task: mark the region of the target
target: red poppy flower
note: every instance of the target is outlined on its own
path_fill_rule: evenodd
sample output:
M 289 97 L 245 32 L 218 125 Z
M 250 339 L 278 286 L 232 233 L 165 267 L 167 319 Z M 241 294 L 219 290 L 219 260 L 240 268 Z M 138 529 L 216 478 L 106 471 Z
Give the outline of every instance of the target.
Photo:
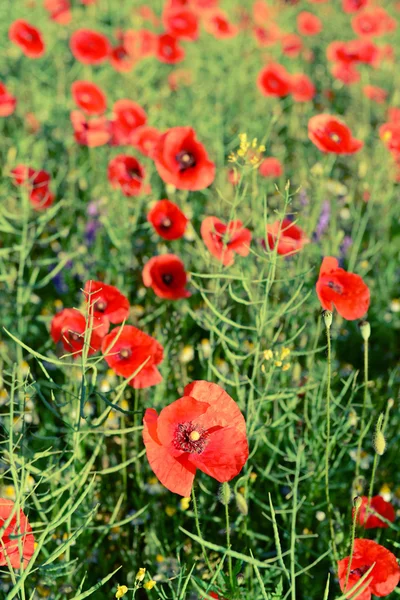
M 388 118 L 389 122 L 400 122 L 400 108 L 395 107 L 391 107 L 389 108 L 388 109 Z
M 271 157 L 266 157 L 261 163 L 259 167 L 259 171 L 260 175 L 266 178 L 275 178 L 280 177 L 283 173 L 283 168 L 281 162 L 277 158 Z
M 360 74 L 355 67 L 353 63 L 349 62 L 339 61 L 332 66 L 331 71 L 333 76 L 337 79 L 341 81 L 346 85 L 350 85 L 358 82 L 361 78 Z
M 257 83 L 260 92 L 265 96 L 285 97 L 291 92 L 291 76 L 282 65 L 272 62 L 265 66 L 260 72 L 258 76 Z
M 200 233 L 203 240 L 210 253 L 221 262 L 225 267 L 234 264 L 235 252 L 241 256 L 247 256 L 250 251 L 250 246 L 252 235 L 249 229 L 243 227 L 242 222 L 238 220 L 229 222 L 225 224 L 216 217 L 211 216 L 205 218 L 201 225 Z
M 320 19 L 315 15 L 311 13 L 306 11 L 301 11 L 297 16 L 297 27 L 300 34 L 306 36 L 312 36 L 316 35 L 322 31 L 322 23 Z
M 395 122 L 384 123 L 379 129 L 379 135 L 381 139 L 385 144 L 388 150 L 392 152 L 396 153 L 400 152 L 400 122 L 394 121 Z
M 109 58 L 111 66 L 117 71 L 126 73 L 131 71 L 135 65 L 135 61 L 132 57 L 127 51 L 126 47 L 122 43 L 112 49 L 111 53 Z
M 153 158 L 156 148 L 162 134 L 159 130 L 154 127 L 146 126 L 142 126 L 135 129 L 131 135 L 130 140 L 130 144 L 145 156 Z
M 64 348 L 68 353 L 72 353 L 76 356 L 81 355 L 84 345 L 85 332 L 87 328 L 87 323 L 84 315 L 76 309 L 67 309 L 62 310 L 54 316 L 51 323 L 50 334 L 55 343 L 61 342 Z M 99 350 L 105 333 L 104 319 L 100 321 L 93 320 L 92 331 L 89 347 L 89 355 L 93 354 Z
M 371 100 L 375 102 L 380 104 L 385 102 L 387 97 L 388 93 L 387 91 L 379 87 L 370 85 L 365 85 L 363 88 L 363 92 L 366 97 Z
M 347 62 L 359 62 L 369 64 L 376 67 L 378 65 L 380 54 L 379 48 L 370 39 L 357 39 L 346 42 L 335 41 L 328 45 L 326 53 L 328 60 Z
M 281 33 L 277 25 L 273 23 L 269 23 L 267 27 L 262 27 L 258 26 L 253 28 L 253 33 L 259 46 L 264 47 L 269 47 L 274 45 L 281 37 Z
M 371 540 L 356 538 L 354 544 L 354 550 L 351 562 L 349 579 L 345 588 L 348 567 L 350 556 L 338 561 L 338 574 L 340 586 L 342 591 L 349 591 L 349 597 L 353 600 L 370 600 L 372 594 L 380 597 L 390 594 L 398 584 L 400 576 L 400 570 L 395 556 L 388 550 L 382 546 Z M 357 594 L 357 588 L 362 587 L 357 585 L 359 580 L 370 568 L 374 564 L 370 574 L 367 578 L 370 582 L 365 591 Z
M 282 222 L 278 220 L 271 224 L 267 225 L 266 229 L 269 249 L 273 250 L 277 243 L 277 253 L 281 255 L 286 255 L 295 253 L 299 251 L 310 241 L 303 230 L 289 219 L 285 218 Z
M 192 10 L 183 8 L 184 9 L 165 10 L 163 16 L 163 23 L 167 33 L 179 39 L 193 41 L 198 38 L 198 19 Z
M 45 10 L 49 12 L 51 20 L 52 20 L 61 25 L 67 25 L 71 21 L 72 15 L 70 10 L 71 6 L 69 0 L 44 0 L 44 6 Z
M 230 22 L 225 12 L 219 9 L 217 9 L 209 13 L 206 13 L 203 24 L 206 31 L 213 36 L 218 39 L 227 39 L 235 37 L 239 33 L 239 28 L 235 25 Z
M 301 38 L 296 34 L 286 34 L 281 39 L 282 52 L 287 56 L 294 58 L 298 56 L 303 47 L 303 42 Z
M 40 31 L 28 22 L 22 19 L 18 19 L 11 24 L 9 31 L 9 37 L 12 42 L 20 47 L 23 53 L 30 58 L 40 58 L 45 52 L 45 45 Z
M 364 282 L 360 276 L 353 273 L 349 273 L 338 266 L 338 260 L 333 257 L 325 257 L 320 268 L 319 278 L 316 285 L 316 292 L 324 310 L 332 311 L 334 306 L 342 317 L 348 320 L 354 320 L 363 317 L 369 308 L 370 300 L 370 293 L 368 287 Z
M 85 64 L 97 65 L 103 62 L 109 57 L 111 50 L 110 44 L 106 36 L 98 32 L 87 29 L 79 29 L 73 33 L 70 39 L 70 48 L 75 59 Z
M 149 193 L 150 188 L 143 183 L 146 175 L 144 168 L 135 157 L 122 154 L 112 159 L 108 165 L 108 178 L 113 188 L 120 188 L 123 194 L 128 197 L 132 196 L 136 196 L 142 193 Z
M 158 36 L 156 52 L 156 56 L 159 61 L 164 63 L 171 64 L 175 64 L 180 62 L 184 59 L 185 55 L 185 51 L 179 44 L 179 40 L 175 37 L 168 33 L 166 33 Z
M 98 281 L 88 280 L 85 285 L 84 292 L 87 300 L 93 308 L 93 315 L 95 319 L 102 319 L 106 317 L 110 323 L 118 324 L 128 318 L 129 314 L 129 300 L 114 286 Z
M 111 139 L 111 127 L 109 122 L 105 117 L 101 117 L 88 120 L 82 112 L 75 110 L 70 113 L 70 118 L 74 131 L 74 138 L 78 144 L 90 147 L 96 147 L 104 145 Z
M 151 258 L 145 265 L 142 272 L 143 282 L 146 287 L 151 287 L 156 295 L 161 298 L 172 300 L 189 297 L 192 294 L 186 289 L 187 279 L 187 275 L 183 263 L 179 257 L 173 254 L 166 254 Z
M 369 10 L 366 10 L 356 14 L 352 19 L 352 28 L 357 35 L 364 36 L 380 36 L 390 32 L 396 29 L 397 23 L 394 19 L 390 17 L 386 11 L 381 7 L 374 7 Z
M 152 56 L 156 54 L 158 43 L 158 36 L 154 33 L 148 30 L 143 29 L 138 31 L 130 30 L 125 32 L 123 40 L 124 46 L 133 59 L 138 60 Z
M 185 387 L 184 396 L 163 409 L 159 414 L 153 409 L 147 409 L 144 418 L 143 438 L 150 466 L 159 480 L 167 489 L 184 497 L 190 496 L 195 474 L 198 469 L 220 482 L 229 481 L 239 474 L 248 458 L 248 446 L 246 434 L 246 422 L 235 401 L 217 384 L 204 381 L 196 381 Z
M 100 115 L 100 114 L 104 113 L 107 107 L 107 100 L 105 94 L 98 86 L 91 82 L 87 81 L 76 81 L 72 83 L 71 89 L 73 100 L 77 106 L 88 114 Z
M 291 77 L 291 92 L 293 99 L 297 102 L 305 102 L 310 101 L 314 98 L 316 91 L 315 86 L 311 80 L 308 76 L 304 74 L 299 73 L 295 74 Z
M 20 164 L 10 172 L 13 176 L 15 185 L 26 185 L 28 189 L 30 202 L 36 211 L 44 210 L 53 204 L 55 197 L 51 192 L 49 188 L 50 176 L 46 171 L 42 170 L 37 171 L 25 165 Z
M 160 364 L 163 359 L 163 347 L 154 338 L 133 326 L 126 325 L 113 329 L 104 339 L 102 345 L 102 352 L 107 363 L 117 374 L 126 378 L 130 378 L 129 385 L 136 389 L 146 388 L 156 385 L 162 381 L 162 377 L 156 365 Z
M 138 104 L 128 99 L 123 99 L 114 103 L 113 110 L 114 119 L 112 123 L 113 135 L 113 143 L 117 145 L 121 145 L 130 144 L 132 135 L 136 128 L 146 124 L 147 120 L 147 115 L 143 108 Z
M 358 513 L 358 523 L 366 529 L 379 528 L 388 528 L 388 524 L 379 517 L 379 515 L 386 519 L 386 521 L 393 522 L 395 521 L 395 511 L 391 503 L 384 500 L 382 496 L 378 495 L 371 498 L 367 517 L 366 519 L 368 502 L 368 497 L 364 496 L 361 497 L 362 503 Z M 355 510 L 353 508 L 353 516 Z
M 14 113 L 16 106 L 17 102 L 16 98 L 9 93 L 6 86 L 0 82 L 0 117 L 5 117 L 9 116 Z
M 23 564 L 24 569 L 30 561 L 34 553 L 34 537 L 32 533 L 32 529 L 24 512 L 19 508 L 19 519 L 18 516 L 18 509 L 15 509 L 15 503 L 11 500 L 0 497 L 0 531 L 4 527 L 6 522 L 10 519 L 7 526 L 0 534 L 0 567 L 7 566 L 10 562 L 12 569 L 20 569 Z
M 340 154 L 352 154 L 358 152 L 364 145 L 362 141 L 352 137 L 351 131 L 348 126 L 336 117 L 328 114 L 320 114 L 313 117 L 309 120 L 308 127 L 308 134 L 309 138 L 322 152 Z
M 208 159 L 207 153 L 204 147 L 196 138 L 195 131 L 190 127 L 175 127 L 170 129 L 161 136 L 158 144 L 155 150 L 154 159 L 158 173 L 165 183 L 172 184 L 178 189 L 185 189 L 193 191 L 204 189 L 210 185 L 214 181 L 215 175 L 215 164 Z
M 357 12 L 363 8 L 367 5 L 369 0 L 342 0 L 342 7 L 344 12 L 349 13 L 353 13 Z
M 277 8 L 273 7 L 264 0 L 256 0 L 253 4 L 252 8 L 254 21 L 258 25 L 263 26 L 267 22 L 272 21 L 277 15 Z
M 175 240 L 181 238 L 184 234 L 189 220 L 176 204 L 166 199 L 159 200 L 149 212 L 147 216 L 148 221 L 152 224 L 157 233 L 163 238 L 169 240 Z

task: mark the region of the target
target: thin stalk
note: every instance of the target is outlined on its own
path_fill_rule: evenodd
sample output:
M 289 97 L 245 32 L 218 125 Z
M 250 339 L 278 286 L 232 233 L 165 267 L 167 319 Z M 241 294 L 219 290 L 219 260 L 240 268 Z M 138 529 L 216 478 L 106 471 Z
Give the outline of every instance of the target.
M 229 507 L 230 490 L 228 482 L 223 482 L 223 492 L 225 508 L 226 531 L 227 549 L 229 550 L 231 549 L 230 530 Z M 232 592 L 234 588 L 233 579 L 232 555 L 228 555 L 228 570 L 230 583 Z
M 350 552 L 349 561 L 346 574 L 346 578 L 344 587 L 343 591 L 346 592 L 347 587 L 350 575 L 352 559 L 353 558 L 354 548 L 355 535 L 358 513 L 361 506 L 362 502 L 360 497 L 356 497 L 354 503 L 354 508 L 355 508 L 353 516 L 351 536 L 351 545 Z
M 198 509 L 194 486 L 192 488 L 192 500 L 197 534 L 200 540 L 203 540 L 199 520 Z M 201 546 L 204 559 L 211 574 L 213 571 L 204 545 L 201 541 Z
M 368 352 L 369 348 L 368 343 L 368 339 L 364 339 L 364 379 L 363 402 L 362 411 L 360 425 L 360 435 L 358 441 L 356 460 L 356 473 L 355 478 L 357 482 L 359 477 L 361 457 L 361 451 L 362 443 L 364 436 L 366 413 L 368 398 L 368 364 L 369 356 Z

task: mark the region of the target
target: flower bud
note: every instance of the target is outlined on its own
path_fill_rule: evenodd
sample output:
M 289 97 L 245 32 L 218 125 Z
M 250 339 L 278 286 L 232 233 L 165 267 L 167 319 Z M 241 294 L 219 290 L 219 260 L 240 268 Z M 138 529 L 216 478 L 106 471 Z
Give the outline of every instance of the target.
M 139 582 L 141 582 L 143 581 L 145 577 L 146 569 L 144 568 L 139 568 L 139 569 L 136 575 L 135 580 Z
M 237 492 L 235 496 L 237 507 L 240 513 L 245 516 L 248 514 L 248 505 L 246 500 L 244 496 L 239 492 Z
M 368 321 L 361 321 L 359 325 L 360 329 L 361 335 L 364 341 L 367 341 L 369 338 L 371 333 L 371 329 L 370 324 Z
M 386 447 L 386 443 L 385 438 L 381 430 L 377 431 L 374 440 L 374 448 L 376 452 L 380 457 L 384 454 Z
M 324 310 L 322 313 L 323 318 L 327 329 L 330 329 L 332 323 L 332 319 L 333 315 L 331 311 L 328 310 Z
M 224 482 L 220 488 L 219 493 L 219 499 L 221 503 L 225 506 L 228 505 L 231 499 L 231 490 L 229 485 L 228 482 Z
M 241 571 L 236 578 L 238 586 L 243 585 L 243 584 L 245 580 L 244 575 Z
M 359 510 L 362 505 L 362 498 L 359 496 L 357 496 L 353 498 L 353 505 L 356 510 Z

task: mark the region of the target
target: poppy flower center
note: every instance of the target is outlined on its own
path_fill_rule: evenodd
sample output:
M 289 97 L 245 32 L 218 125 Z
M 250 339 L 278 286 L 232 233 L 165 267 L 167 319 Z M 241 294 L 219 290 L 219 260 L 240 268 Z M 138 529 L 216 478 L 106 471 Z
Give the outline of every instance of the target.
M 343 293 L 343 289 L 342 286 L 337 283 L 333 281 L 329 281 L 326 285 L 336 293 L 341 294 Z
M 128 177 L 132 179 L 137 181 L 141 181 L 142 177 L 140 171 L 135 167 L 128 167 L 127 169 L 127 173 Z
M 173 442 L 174 447 L 179 450 L 190 453 L 195 453 L 200 454 L 204 449 L 208 440 L 208 433 L 203 427 L 196 426 L 191 422 L 187 422 L 183 423 L 179 423 L 176 428 L 174 435 Z
M 350 571 L 350 574 L 355 575 L 361 578 L 370 568 L 370 565 L 365 565 L 363 566 Z
M 95 303 L 95 307 L 96 311 L 104 313 L 107 307 L 107 303 L 102 299 L 98 299 Z
M 81 336 L 79 333 L 72 330 L 69 330 L 68 333 L 68 337 L 70 341 L 74 341 L 75 342 L 80 340 Z
M 173 275 L 168 273 L 163 273 L 165 274 L 162 274 L 161 278 L 164 284 L 168 286 L 173 282 Z
M 121 360 L 126 360 L 130 358 L 132 354 L 132 350 L 129 348 L 122 348 L 118 353 L 118 358 Z
M 336 133 L 335 132 L 331 132 L 330 134 L 329 132 L 329 136 L 332 141 L 336 143 L 339 143 L 341 140 L 340 136 Z
M 160 225 L 163 229 L 167 229 L 171 227 L 172 223 L 172 222 L 168 217 L 164 217 L 161 222 Z
M 196 165 L 196 161 L 194 156 L 188 152 L 186 151 L 182 151 L 176 155 L 176 159 L 179 165 L 180 170 L 183 171 L 190 168 L 195 166 Z

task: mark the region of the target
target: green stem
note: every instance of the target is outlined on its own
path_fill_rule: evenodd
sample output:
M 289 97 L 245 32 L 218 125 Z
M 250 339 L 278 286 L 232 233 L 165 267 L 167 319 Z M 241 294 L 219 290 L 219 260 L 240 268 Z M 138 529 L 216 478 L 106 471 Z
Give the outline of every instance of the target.
M 360 469 L 361 455 L 361 448 L 363 439 L 365 435 L 364 433 L 366 412 L 368 397 L 368 340 L 364 340 L 364 379 L 363 402 L 361 418 L 360 427 L 360 435 L 358 441 L 357 453 L 356 458 L 356 473 L 355 477 L 356 481 L 358 481 Z
M 223 484 L 223 492 L 225 508 L 226 533 L 227 547 L 228 551 L 231 549 L 230 530 L 229 507 L 229 502 L 230 492 L 229 485 L 226 481 Z M 229 578 L 232 592 L 234 588 L 233 579 L 232 555 L 228 555 L 228 566 Z
M 203 540 L 199 520 L 198 509 L 194 486 L 192 488 L 192 500 L 197 534 L 201 541 Z M 210 572 L 213 572 L 204 544 L 200 542 L 204 559 Z
M 351 545 L 350 552 L 349 561 L 346 574 L 346 578 L 344 588 L 344 592 L 346 592 L 347 587 L 349 579 L 351 569 L 351 565 L 354 551 L 354 547 L 355 535 L 357 520 L 358 514 L 361 504 L 361 499 L 358 497 L 356 497 L 354 505 L 355 507 L 352 524 L 351 539 Z

